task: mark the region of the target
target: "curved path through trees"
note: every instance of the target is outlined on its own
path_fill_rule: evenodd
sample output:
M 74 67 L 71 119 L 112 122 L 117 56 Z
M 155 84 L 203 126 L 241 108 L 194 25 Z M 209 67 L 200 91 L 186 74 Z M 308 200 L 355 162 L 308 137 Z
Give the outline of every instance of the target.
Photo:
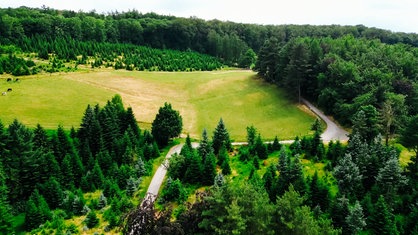
M 324 121 L 325 121 L 327 126 L 326 130 L 322 133 L 321 137 L 324 142 L 328 142 L 332 140 L 348 141 L 348 135 L 349 133 L 343 129 L 327 116 L 320 110 L 308 101 L 307 100 L 302 98 L 302 102 L 313 112 Z
M 302 101 L 309 109 L 326 122 L 327 128 L 321 136 L 322 140 L 326 142 L 333 140 L 337 140 L 344 141 L 348 140 L 348 132 L 341 128 L 321 111 L 313 105 L 308 101 L 302 98 Z M 154 202 L 157 196 L 165 176 L 167 172 L 167 166 L 169 158 L 175 153 L 179 154 L 184 144 L 179 144 L 172 147 L 167 153 L 163 163 L 159 166 L 153 177 L 149 186 L 145 197 Z M 292 143 L 294 140 L 284 140 L 280 143 Z M 233 145 L 245 145 L 245 142 L 236 142 L 238 143 L 233 143 Z M 192 143 L 193 147 L 197 147 L 199 143 Z

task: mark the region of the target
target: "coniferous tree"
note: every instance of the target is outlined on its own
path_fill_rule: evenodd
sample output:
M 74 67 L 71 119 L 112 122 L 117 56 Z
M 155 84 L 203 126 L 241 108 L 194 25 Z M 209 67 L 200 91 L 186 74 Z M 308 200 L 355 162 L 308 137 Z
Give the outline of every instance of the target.
M 267 159 L 268 155 L 267 147 L 266 146 L 263 142 L 261 138 L 261 135 L 259 134 L 256 139 L 255 142 L 254 147 L 255 153 L 258 157 L 258 158 L 263 160 L 266 159 Z
M 215 175 L 216 177 L 216 160 L 214 155 L 213 152 L 211 153 L 209 153 L 206 157 L 203 164 L 202 177 L 202 184 L 205 185 L 212 185 L 214 181 Z
M 228 159 L 224 160 L 221 166 L 223 176 L 224 175 L 228 175 L 232 173 L 232 171 L 229 163 L 229 159 L 227 158 Z
M 71 189 L 74 185 L 74 179 L 73 166 L 70 155 L 67 155 L 62 161 L 61 167 L 62 171 L 62 175 L 61 180 L 62 180 L 61 185 L 65 188 L 67 189 Z
M 44 151 L 48 152 L 50 147 L 48 137 L 46 132 L 44 128 L 39 124 L 38 123 L 34 131 L 34 135 L 33 139 L 34 145 L 35 148 L 39 148 L 44 149 Z
M 216 155 L 219 153 L 222 146 L 226 146 L 224 147 L 228 150 L 232 149 L 231 148 L 231 141 L 229 137 L 229 134 L 226 128 L 222 118 L 221 118 L 218 123 L 217 127 L 215 129 L 212 140 L 212 146 Z
M 6 176 L 4 173 L 2 163 L 0 160 L 0 233 L 3 234 L 9 234 L 13 233 L 14 229 L 13 227 L 12 214 L 11 208 L 9 204 L 7 196 L 8 194 L 8 190 L 5 182 L 6 178 Z M 0 126 L 0 132 L 2 131 Z
M 337 181 L 339 192 L 343 195 L 356 197 L 357 194 L 361 188 L 361 184 L 362 176 L 359 167 L 353 162 L 350 154 L 346 154 L 346 156 L 340 160 L 335 168 L 333 174 Z
M 53 177 L 51 177 L 48 181 L 43 184 L 41 188 L 42 195 L 44 195 L 44 197 L 50 208 L 51 209 L 55 209 L 59 207 L 63 204 L 64 198 L 64 192 L 59 182 Z
M 93 228 L 99 223 L 99 219 L 94 211 L 90 211 L 87 216 L 85 222 L 88 228 Z
M 387 205 L 383 196 L 380 196 L 374 207 L 373 213 L 371 214 L 367 223 L 369 228 L 375 233 L 373 234 L 397 234 L 398 232 L 395 225 L 394 218 L 393 214 L 392 214 Z
M 190 159 L 187 168 L 186 173 L 185 171 L 184 181 L 189 183 L 194 184 L 198 183 L 202 181 L 201 176 L 202 178 L 202 161 L 200 156 L 194 152 L 190 155 Z
M 363 229 L 366 226 L 366 222 L 364 216 L 362 207 L 358 201 L 356 201 L 354 205 L 350 208 L 349 207 L 349 212 L 346 218 L 347 227 L 348 227 L 349 234 L 359 234 Z
M 202 133 L 202 138 L 197 149 L 199 154 L 202 158 L 202 161 L 205 162 L 207 156 L 213 153 L 214 150 L 213 149 L 209 141 L 209 138 L 206 129 L 204 129 Z

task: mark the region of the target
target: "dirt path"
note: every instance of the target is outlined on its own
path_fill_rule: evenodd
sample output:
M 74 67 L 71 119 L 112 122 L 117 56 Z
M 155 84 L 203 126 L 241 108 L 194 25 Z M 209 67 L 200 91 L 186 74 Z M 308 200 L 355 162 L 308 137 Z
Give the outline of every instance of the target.
M 302 98 L 302 102 L 313 112 L 320 118 L 324 121 L 326 122 L 327 126 L 326 130 L 324 132 L 321 136 L 321 137 L 324 142 L 328 142 L 332 140 L 348 141 L 348 135 L 349 133 L 343 129 L 328 117 L 320 110 L 308 101 Z

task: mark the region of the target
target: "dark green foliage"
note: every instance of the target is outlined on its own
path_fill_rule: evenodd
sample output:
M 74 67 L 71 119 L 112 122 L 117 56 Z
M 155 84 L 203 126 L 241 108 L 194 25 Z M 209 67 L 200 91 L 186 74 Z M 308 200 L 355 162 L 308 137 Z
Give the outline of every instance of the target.
M 417 158 L 418 156 L 418 131 L 417 133 L 418 125 L 418 115 L 414 115 L 416 116 L 411 117 L 407 122 L 404 129 L 402 130 L 400 138 L 400 142 L 406 147 L 413 150 L 416 154 Z
M 259 159 L 263 159 L 261 160 L 267 159 L 268 155 L 267 147 L 262 140 L 260 134 L 259 134 L 256 139 L 255 141 L 254 148 L 255 155 L 257 155 Z
M 228 175 L 232 173 L 231 166 L 230 168 L 229 160 L 227 159 L 225 160 L 224 160 L 221 166 L 223 176 L 224 175 Z
M 221 118 L 218 123 L 216 129 L 215 127 L 214 133 L 212 139 L 212 146 L 216 155 L 219 153 L 222 146 L 226 146 L 225 147 L 227 151 L 231 149 L 231 141 L 229 137 L 229 134 L 224 123 L 222 118 Z
M 214 150 L 213 149 L 209 141 L 209 138 L 206 129 L 204 129 L 202 133 L 202 138 L 197 149 L 199 154 L 202 158 L 203 161 L 205 161 L 207 156 L 213 153 Z
M 374 234 L 397 234 L 397 229 L 395 225 L 394 218 L 394 217 L 387 205 L 383 196 L 380 196 L 377 202 L 374 206 L 374 210 L 367 223 L 369 228 L 373 231 Z
M 93 228 L 99 223 L 99 219 L 94 211 L 90 211 L 92 212 L 89 212 L 86 218 L 85 223 L 86 224 L 88 228 Z
M 8 190 L 5 182 L 6 178 L 6 175 L 4 174 L 3 167 L 1 161 L 0 162 L 0 233 L 5 234 L 10 234 L 12 233 L 14 229 L 12 223 L 12 212 L 7 198 Z M 0 126 L 0 132 L 2 131 Z
M 200 156 L 194 152 L 192 153 L 191 153 L 189 158 L 186 158 L 187 169 L 185 173 L 184 180 L 184 181 L 189 183 L 194 184 L 198 183 L 202 181 L 202 160 Z
M 205 185 L 212 185 L 214 181 L 214 179 L 216 175 L 216 159 L 213 153 L 211 153 L 207 155 L 203 163 L 202 178 L 202 184 Z
M 316 171 L 310 183 L 309 192 L 309 202 L 311 207 L 313 208 L 317 206 L 319 206 L 322 212 L 323 211 L 327 211 L 329 207 L 330 199 L 329 192 L 327 186 L 318 178 L 318 174 Z
M 152 124 L 152 134 L 160 146 L 165 146 L 171 138 L 178 136 L 181 132 L 183 125 L 182 121 L 182 117 L 180 116 L 178 111 L 172 109 L 171 104 L 165 103 L 163 107 L 160 107 L 158 112 Z
M 64 196 L 64 192 L 59 182 L 53 177 L 51 177 L 48 181 L 43 184 L 41 188 L 41 192 L 45 199 L 51 209 L 55 209 L 63 204 Z
M 35 228 L 41 224 L 52 218 L 52 214 L 49 207 L 47 203 L 42 195 L 40 195 L 38 190 L 35 190 L 29 199 L 26 205 L 26 211 L 25 209 L 26 214 L 25 221 L 25 229 L 30 230 Z
M 182 183 L 179 179 L 173 180 L 170 178 L 166 181 L 166 185 L 162 193 L 162 198 L 165 202 L 174 201 L 175 201 L 179 203 L 184 202 L 187 198 L 187 193 L 183 187 Z

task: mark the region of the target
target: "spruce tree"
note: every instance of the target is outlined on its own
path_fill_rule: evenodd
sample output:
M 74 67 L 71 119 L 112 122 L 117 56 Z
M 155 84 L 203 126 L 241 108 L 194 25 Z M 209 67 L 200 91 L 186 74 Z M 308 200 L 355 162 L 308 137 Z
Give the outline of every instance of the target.
M 226 128 L 222 118 L 221 118 L 218 123 L 217 127 L 215 129 L 212 140 L 212 146 L 214 150 L 214 153 L 217 155 L 222 147 L 223 146 L 225 146 L 226 150 L 230 150 L 232 146 L 231 145 L 231 141 L 229 137 L 229 134 Z
M 93 228 L 99 223 L 99 219 L 94 211 L 93 210 L 89 212 L 86 218 L 85 222 L 88 228 Z
M 207 156 L 213 153 L 214 150 L 213 149 L 210 143 L 208 135 L 206 129 L 204 129 L 202 133 L 202 138 L 197 149 L 199 154 L 202 158 L 202 161 L 205 162 Z
M 184 181 L 189 183 L 194 184 L 201 182 L 202 172 L 202 162 L 201 158 L 198 154 L 194 153 L 192 153 L 191 156 L 189 164 L 188 163 L 187 169 L 185 173 Z
M 203 164 L 202 177 L 202 184 L 205 185 L 212 185 L 214 181 L 215 175 L 216 177 L 216 160 L 214 155 L 213 152 L 211 153 L 209 153 L 206 157 Z
M 370 226 L 367 226 L 372 230 L 374 234 L 381 234 L 383 235 L 396 234 L 398 233 L 395 225 L 394 217 L 387 205 L 383 196 L 381 195 L 380 194 L 379 198 L 374 207 L 373 213 L 369 216 L 369 221 L 366 223 Z
M 349 212 L 346 218 L 346 222 L 348 227 L 349 234 L 351 234 L 355 235 L 362 231 L 366 225 L 366 222 L 364 216 L 362 207 L 358 201 L 357 200 L 353 206 L 349 208 Z

